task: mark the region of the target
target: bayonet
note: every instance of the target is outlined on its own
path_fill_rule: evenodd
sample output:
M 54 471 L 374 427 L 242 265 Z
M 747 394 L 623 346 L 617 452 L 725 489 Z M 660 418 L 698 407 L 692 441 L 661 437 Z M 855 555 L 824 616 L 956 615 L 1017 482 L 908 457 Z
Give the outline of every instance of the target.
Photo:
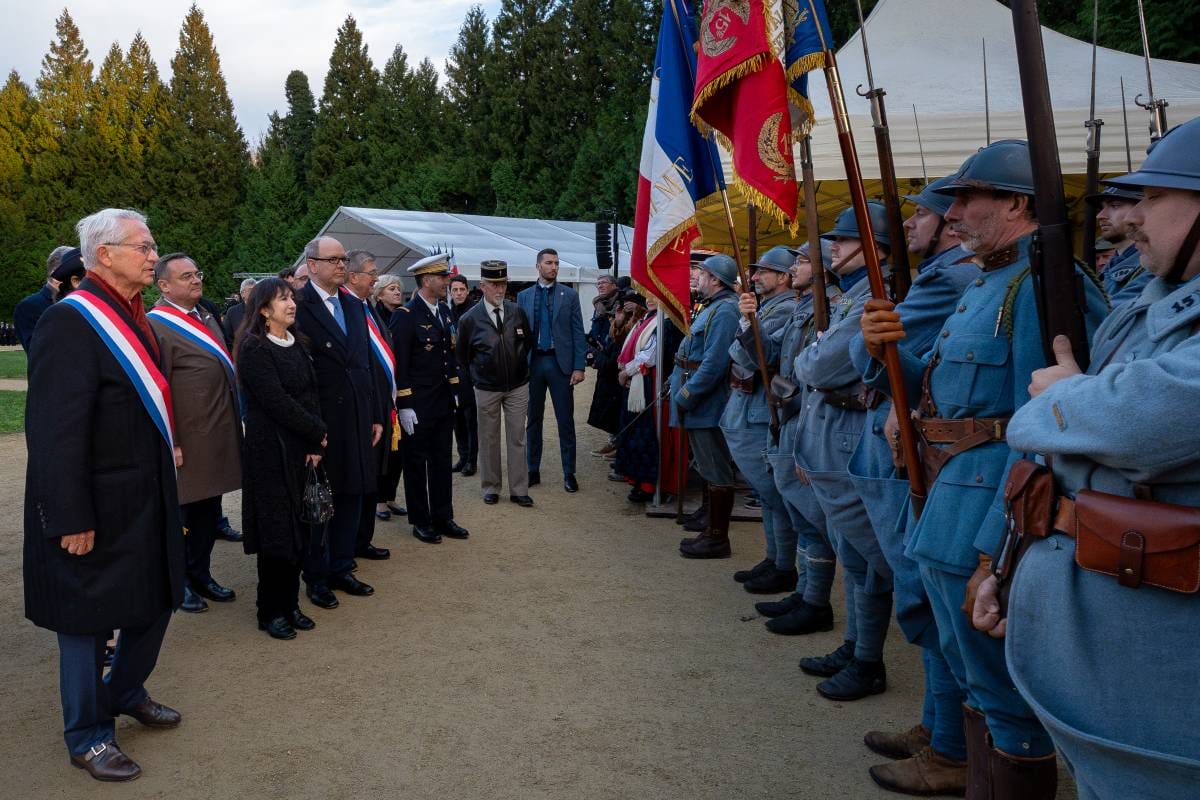
M 990 113 L 989 88 L 988 83 L 986 44 L 986 39 L 982 39 L 982 48 L 983 78 L 984 101 L 985 121 L 985 137 L 987 146 L 991 144 Z
M 1096 71 L 1097 61 L 1099 0 L 1094 0 L 1093 13 L 1093 37 L 1092 50 L 1089 119 L 1084 123 L 1087 130 L 1085 197 L 1095 195 L 1099 190 L 1099 167 L 1101 130 L 1104 121 L 1096 118 Z M 1084 204 L 1083 235 L 1083 259 L 1086 264 L 1094 269 L 1096 265 L 1096 220 L 1098 209 L 1097 203 L 1089 201 Z
M 1124 138 L 1126 158 L 1127 162 L 1127 172 L 1133 172 L 1131 153 L 1126 97 L 1123 77 L 1121 75 L 1120 83 Z
M 1135 98 L 1134 103 L 1150 113 L 1150 137 L 1152 142 L 1156 141 L 1164 135 L 1167 129 L 1167 124 L 1165 110 L 1168 104 L 1166 100 L 1155 96 L 1152 80 L 1151 58 L 1149 50 L 1148 37 L 1144 13 L 1143 0 L 1138 0 L 1138 15 L 1146 73 L 1147 95 L 1147 100 L 1143 102 L 1139 93 Z
M 915 104 L 913 104 L 913 114 L 922 168 L 923 180 L 926 186 L 929 182 L 919 124 L 919 121 Z

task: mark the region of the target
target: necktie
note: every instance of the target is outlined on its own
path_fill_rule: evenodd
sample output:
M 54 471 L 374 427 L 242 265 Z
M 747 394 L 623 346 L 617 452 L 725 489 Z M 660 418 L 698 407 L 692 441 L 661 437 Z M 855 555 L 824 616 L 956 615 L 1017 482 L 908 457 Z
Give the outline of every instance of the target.
M 199 313 L 196 309 L 192 309 L 189 313 L 189 316 L 193 318 L 197 321 L 202 323 L 203 321 Z
M 336 322 L 343 333 L 346 333 L 346 327 L 343 310 L 336 294 L 327 301 L 330 305 L 331 311 Z
M 538 316 L 538 329 L 537 346 L 539 350 L 550 350 L 553 345 L 551 328 L 550 299 L 552 287 L 539 288 L 539 294 L 541 301 Z
M 498 329 L 502 329 L 502 324 L 501 311 L 497 306 L 493 311 L 496 321 L 496 325 Z

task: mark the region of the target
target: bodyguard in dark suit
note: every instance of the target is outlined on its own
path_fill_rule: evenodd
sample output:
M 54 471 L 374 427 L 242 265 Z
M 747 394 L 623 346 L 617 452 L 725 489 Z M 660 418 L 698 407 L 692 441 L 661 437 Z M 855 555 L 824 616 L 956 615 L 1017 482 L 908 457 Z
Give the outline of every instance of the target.
M 184 558 L 169 415 L 169 397 L 143 378 L 161 380 L 158 343 L 142 308 L 140 291 L 151 282 L 157 253 L 143 216 L 133 211 L 107 209 L 82 220 L 77 227 L 89 276 L 69 298 L 45 311 L 31 352 L 28 394 L 26 433 L 28 454 L 24 522 L 24 576 L 26 615 L 34 624 L 58 633 L 65 740 L 73 763 L 101 781 L 136 779 L 141 769 L 114 742 L 114 717 L 123 713 L 152 728 L 178 725 L 180 714 L 150 699 L 143 685 L 153 670 L 171 612 L 182 601 Z M 101 680 L 106 640 L 113 629 L 121 630 L 111 671 Z M 143 372 L 124 368 L 116 353 L 128 363 L 137 362 Z
M 418 288 L 409 303 L 392 316 L 391 324 L 397 379 L 397 414 L 405 435 L 403 473 L 408 513 L 415 537 L 426 543 L 440 543 L 443 536 L 465 539 L 470 534 L 454 522 L 452 497 L 451 438 L 458 386 L 460 379 L 450 310 L 444 300 L 449 271 L 446 254 L 435 254 L 411 265 L 407 272 L 417 279 Z
M 576 442 L 573 413 L 573 387 L 584 379 L 586 344 L 578 295 L 574 290 L 556 283 L 560 259 L 554 249 L 543 249 L 537 256 L 538 282 L 518 294 L 517 301 L 532 325 L 534 346 L 531 353 L 527 445 L 530 487 L 540 483 L 540 466 L 542 451 L 542 434 L 546 390 L 549 389 L 557 424 L 565 491 L 579 491 L 575 474 Z
M 320 608 L 334 608 L 339 602 L 330 589 L 338 589 L 357 596 L 373 595 L 374 588 L 352 576 L 351 572 L 364 496 L 375 491 L 377 469 L 373 449 L 380 439 L 383 429 L 372 371 L 365 314 L 361 301 L 342 289 L 347 277 L 347 258 L 343 246 L 334 238 L 322 237 L 307 244 L 305 252 L 311 280 L 298 294 L 296 326 L 308 337 L 319 390 L 322 417 L 328 428 L 328 444 L 323 462 L 334 496 L 334 513 L 323 533 L 313 532 L 303 571 L 309 599 Z
M 30 344 L 35 327 L 42 314 L 53 304 L 58 283 L 53 274 L 60 264 L 63 256 L 73 248 L 63 245 L 54 249 L 47 260 L 48 282 L 38 291 L 22 299 L 16 306 L 14 310 L 13 320 L 19 341 L 27 355 L 30 351 Z

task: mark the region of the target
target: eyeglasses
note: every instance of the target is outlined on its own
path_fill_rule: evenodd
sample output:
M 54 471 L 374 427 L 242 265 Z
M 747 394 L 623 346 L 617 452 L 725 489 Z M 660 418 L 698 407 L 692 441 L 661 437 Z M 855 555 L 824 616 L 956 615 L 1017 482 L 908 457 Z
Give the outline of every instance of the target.
M 194 279 L 199 281 L 203 281 L 205 277 L 205 273 L 202 271 L 191 272 L 183 273 L 178 276 L 179 280 L 190 283 Z
M 119 247 L 127 247 L 138 250 L 144 257 L 152 253 L 158 254 L 156 243 L 141 243 L 137 244 L 108 242 L 101 243 L 106 246 Z
M 348 264 L 348 258 L 344 256 L 337 256 L 333 257 L 327 257 L 323 258 L 311 257 L 310 260 L 330 263 L 335 265 L 339 263 L 343 265 Z

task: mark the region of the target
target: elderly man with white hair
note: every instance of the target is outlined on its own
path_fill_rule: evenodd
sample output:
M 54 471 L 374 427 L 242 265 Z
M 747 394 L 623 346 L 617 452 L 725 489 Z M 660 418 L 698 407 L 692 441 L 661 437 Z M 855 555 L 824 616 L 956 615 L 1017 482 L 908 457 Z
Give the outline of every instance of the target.
M 173 609 L 181 603 L 184 579 L 184 553 L 176 480 L 177 458 L 172 425 L 170 388 L 161 371 L 160 347 L 142 306 L 141 291 L 152 282 L 157 247 L 141 213 L 107 208 L 80 221 L 77 226 L 87 276 L 75 291 L 45 312 L 32 345 L 28 391 L 30 407 L 55 408 L 54 414 L 30 415 L 26 432 L 28 459 L 24 516 L 24 575 L 26 615 L 35 625 L 57 632 L 60 651 L 60 683 L 66 743 L 72 764 L 104 782 L 138 778 L 141 769 L 116 746 L 114 717 L 124 714 L 151 728 L 175 727 L 181 714 L 152 700 L 146 690 Z M 112 670 L 102 679 L 105 643 L 112 629 L 120 629 Z
M 251 291 L 257 282 L 254 278 L 246 278 L 241 281 L 239 288 L 240 301 L 228 309 L 224 316 L 223 325 L 227 347 L 232 350 L 234 343 L 243 320 L 247 301 Z

